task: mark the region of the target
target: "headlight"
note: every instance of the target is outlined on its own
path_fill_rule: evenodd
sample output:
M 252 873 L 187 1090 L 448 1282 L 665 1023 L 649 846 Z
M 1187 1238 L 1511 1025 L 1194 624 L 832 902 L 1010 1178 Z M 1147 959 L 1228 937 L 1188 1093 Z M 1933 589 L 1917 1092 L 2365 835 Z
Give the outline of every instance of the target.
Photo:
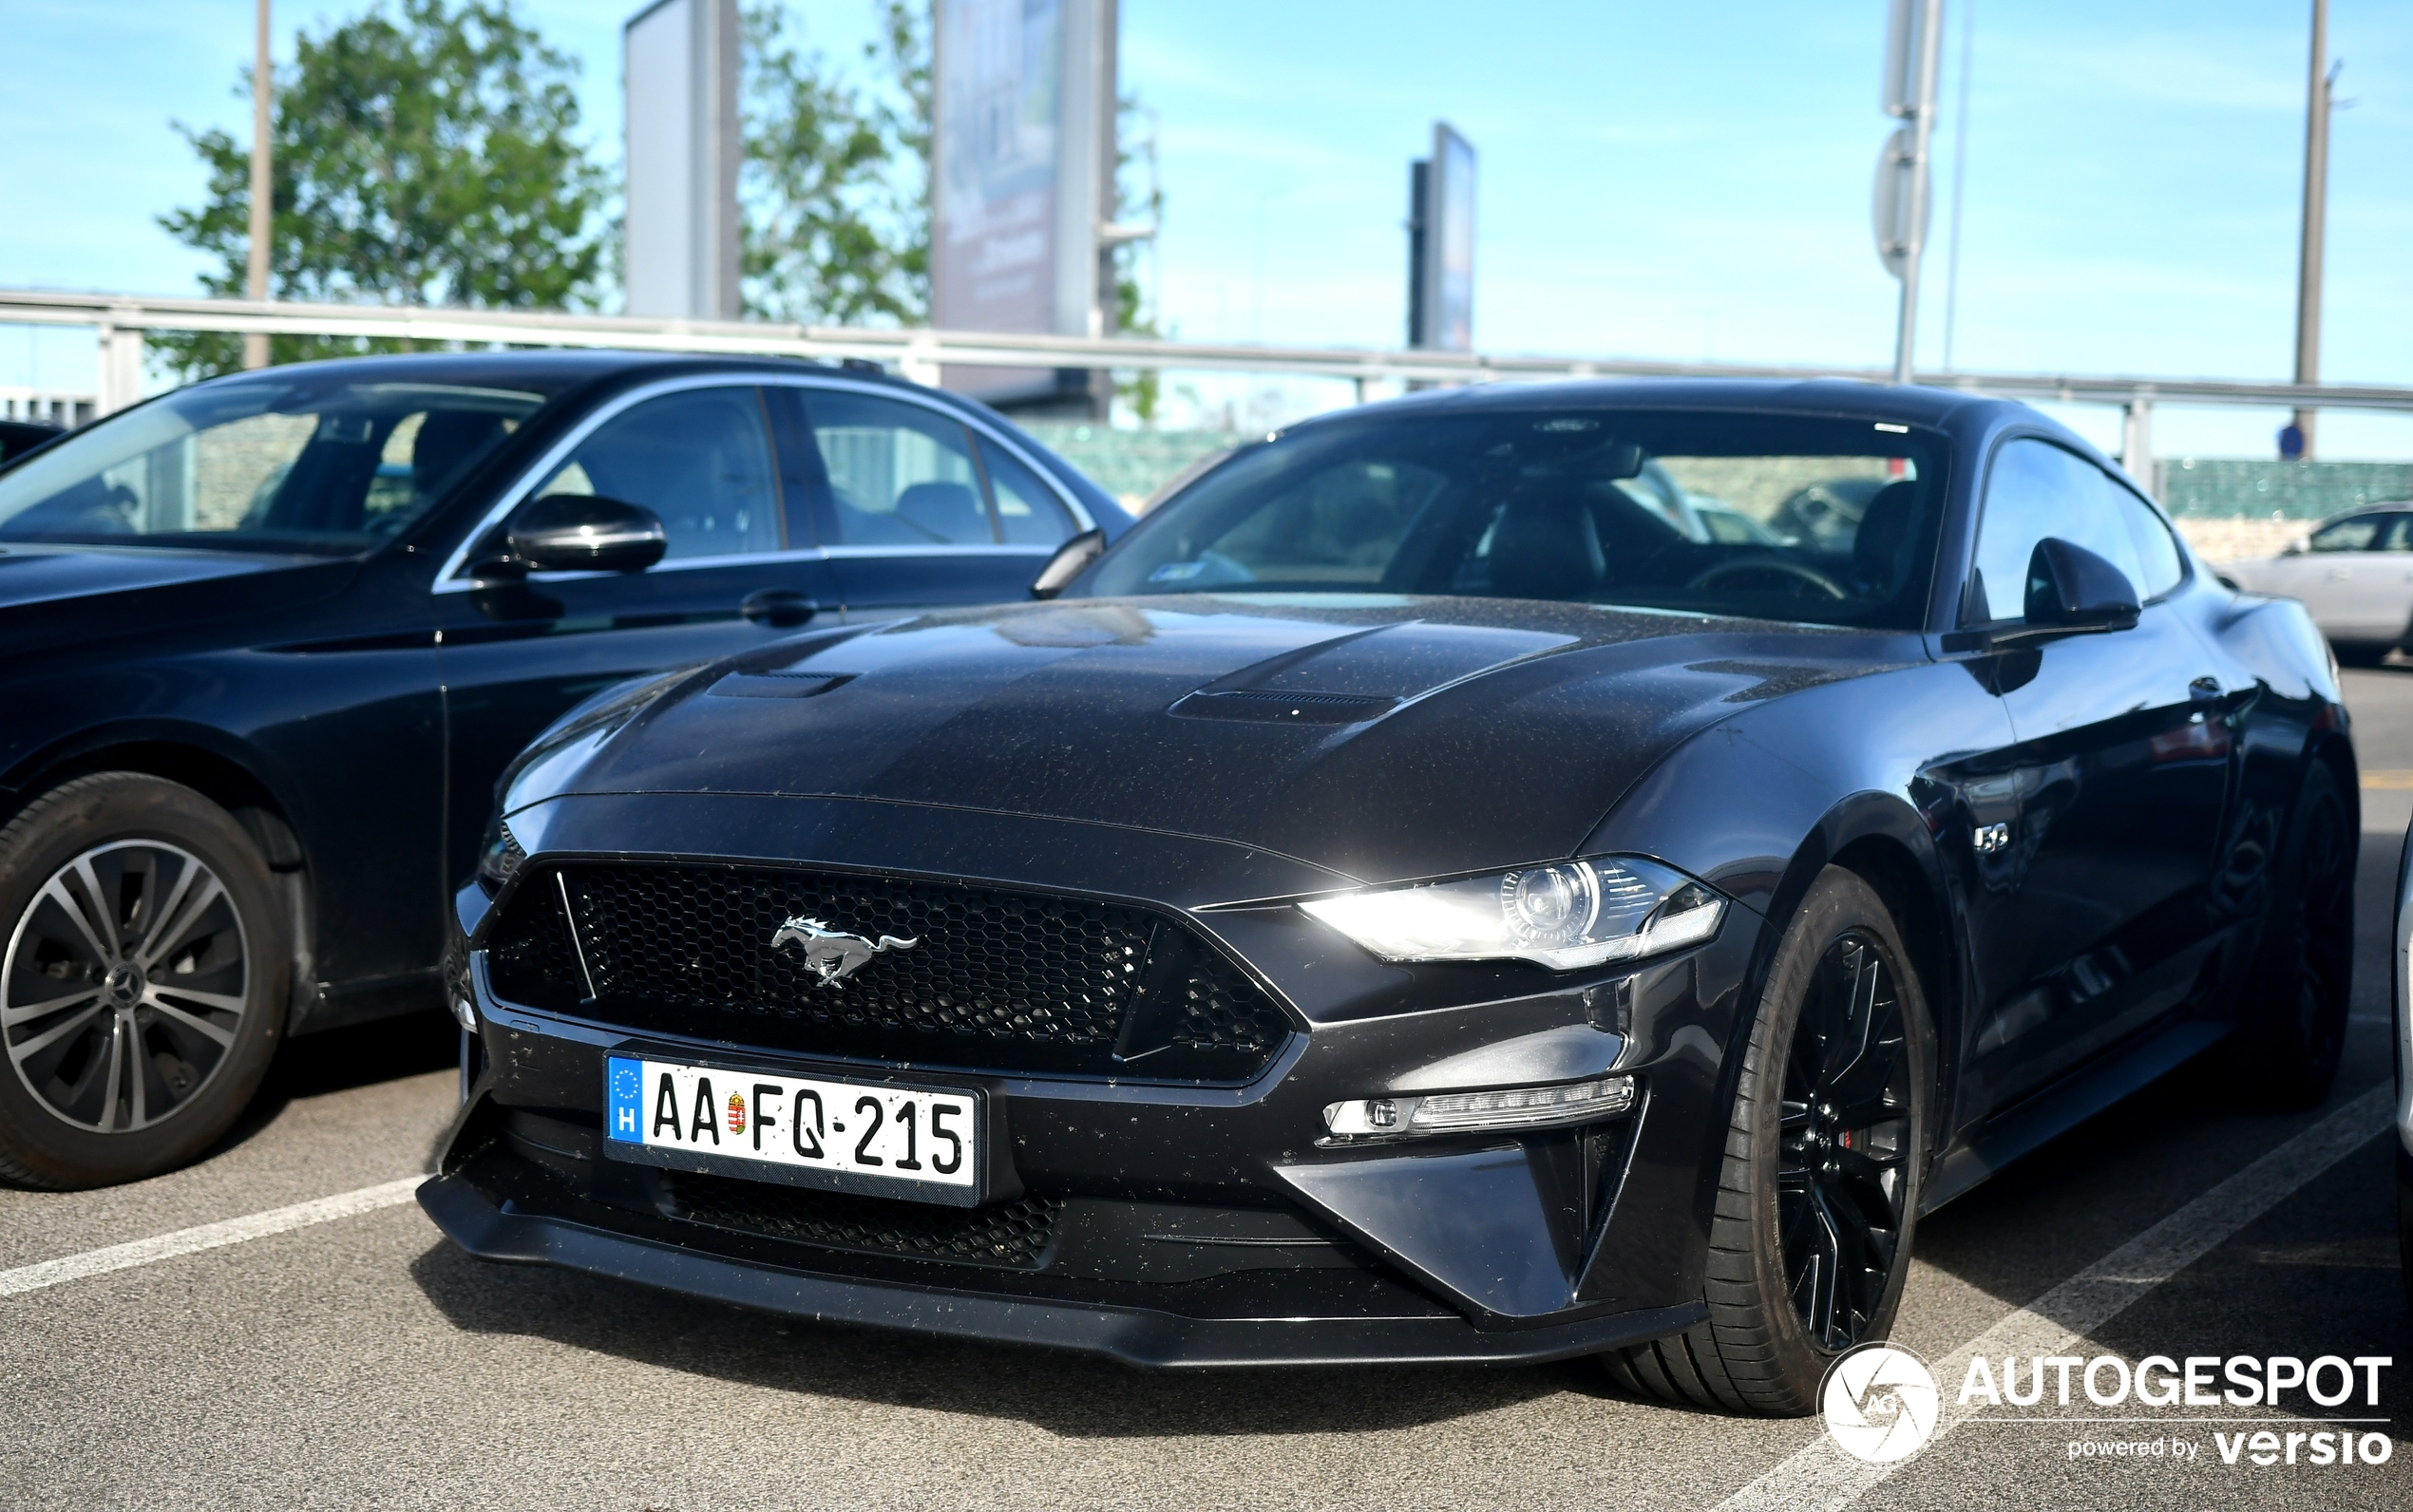
M 491 819 L 479 853 L 476 875 L 489 896 L 498 893 L 525 860 L 525 852 L 508 827 L 498 815 Z
M 1560 971 L 1650 955 L 1711 938 L 1721 923 L 1725 898 L 1671 868 L 1640 859 L 1619 858 L 1550 863 L 1442 883 L 1365 891 L 1305 902 L 1302 909 L 1385 960 L 1524 959 Z

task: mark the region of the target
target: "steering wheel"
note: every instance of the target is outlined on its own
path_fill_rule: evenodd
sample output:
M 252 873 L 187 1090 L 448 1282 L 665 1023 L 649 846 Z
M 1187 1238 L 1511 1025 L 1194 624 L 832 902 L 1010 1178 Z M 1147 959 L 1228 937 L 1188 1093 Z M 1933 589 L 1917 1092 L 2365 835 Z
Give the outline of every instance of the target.
M 1785 558 L 1769 557 L 1739 559 L 1719 563 L 1696 576 L 1685 585 L 1689 589 L 1707 589 L 1715 587 L 1727 578 L 1756 573 L 1770 573 L 1792 577 L 1838 601 L 1850 596 L 1846 588 L 1823 572 L 1805 564 Z

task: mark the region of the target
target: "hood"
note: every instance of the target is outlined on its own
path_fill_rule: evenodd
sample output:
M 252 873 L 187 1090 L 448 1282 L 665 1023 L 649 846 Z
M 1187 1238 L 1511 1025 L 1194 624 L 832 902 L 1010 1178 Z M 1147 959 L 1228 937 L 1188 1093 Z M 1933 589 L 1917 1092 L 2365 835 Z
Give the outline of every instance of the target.
M 173 625 L 258 609 L 269 597 L 285 608 L 336 592 L 355 573 L 358 564 L 350 558 L 147 547 L 118 547 L 11 542 L 0 547 L 0 647 L 14 652 L 104 637 L 138 625 L 147 633 Z
M 1015 813 L 1218 839 L 1311 862 L 1368 882 L 1513 865 L 1569 854 L 1635 779 L 1682 741 L 1744 704 L 1916 656 L 1916 638 L 1510 600 L 1244 596 L 1014 605 L 803 637 L 688 679 L 540 791 L 514 789 L 513 807 L 557 793 L 704 792 L 815 795 Z

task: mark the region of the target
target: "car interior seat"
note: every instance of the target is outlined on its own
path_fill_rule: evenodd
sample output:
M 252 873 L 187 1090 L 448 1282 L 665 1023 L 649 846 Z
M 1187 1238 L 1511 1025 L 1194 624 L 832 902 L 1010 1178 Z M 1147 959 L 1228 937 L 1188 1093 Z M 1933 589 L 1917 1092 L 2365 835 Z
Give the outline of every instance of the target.
M 1916 544 L 1921 515 L 1921 486 L 1917 481 L 1906 479 L 1888 483 L 1872 497 L 1857 526 L 1852 545 L 1852 576 L 1854 589 L 1872 599 L 1889 602 L 1901 591 L 1910 576 L 1910 557 Z
M 469 464 L 504 439 L 505 432 L 502 416 L 469 411 L 430 411 L 424 419 L 413 441 L 410 464 L 412 490 L 421 502 L 428 501 L 464 472 Z
M 926 482 L 909 485 L 898 495 L 895 509 L 896 516 L 935 541 L 949 544 L 986 544 L 993 540 L 986 512 L 973 488 L 960 482 Z
M 1597 590 L 1607 581 L 1606 558 L 1594 512 L 1586 500 L 1570 491 L 1522 491 L 1505 504 L 1492 529 L 1489 558 L 1491 590 L 1505 596 L 1550 599 L 1576 598 Z

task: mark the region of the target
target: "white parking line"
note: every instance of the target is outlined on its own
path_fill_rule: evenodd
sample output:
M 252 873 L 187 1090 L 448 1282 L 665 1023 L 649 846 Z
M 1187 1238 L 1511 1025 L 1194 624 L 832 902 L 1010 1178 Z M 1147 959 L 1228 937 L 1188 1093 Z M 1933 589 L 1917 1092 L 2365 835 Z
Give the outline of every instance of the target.
M 193 1253 L 240 1243 L 327 1221 L 359 1215 L 409 1201 L 426 1178 L 417 1176 L 243 1217 L 206 1224 L 0 1272 L 0 1296 L 13 1295 Z
M 1944 1402 L 1932 1437 L 1917 1456 L 1888 1464 L 1867 1464 L 1846 1455 L 1824 1434 L 1721 1503 L 1718 1512 L 1793 1512 L 1847 1507 L 1901 1467 L 1934 1452 L 1935 1442 L 1965 1419 L 1955 1402 L 1972 1356 L 2066 1354 L 2069 1344 L 2102 1325 L 2383 1132 L 2393 1110 L 2393 1088 L 2384 1085 L 2357 1097 L 2156 1224 L 2070 1277 L 1957 1350 L 1934 1369 Z

